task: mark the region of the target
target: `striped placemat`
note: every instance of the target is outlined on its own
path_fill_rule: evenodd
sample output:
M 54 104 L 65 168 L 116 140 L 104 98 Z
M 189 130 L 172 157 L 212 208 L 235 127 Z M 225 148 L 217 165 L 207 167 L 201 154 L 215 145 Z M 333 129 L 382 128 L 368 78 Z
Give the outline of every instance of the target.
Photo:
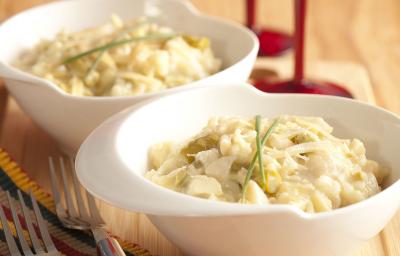
M 10 156 L 2 149 L 0 149 L 0 202 L 3 203 L 3 208 L 9 221 L 9 224 L 15 235 L 15 231 L 11 221 L 12 219 L 8 206 L 6 195 L 4 191 L 8 190 L 14 200 L 17 200 L 17 189 L 21 190 L 28 207 L 32 209 L 29 197 L 29 191 L 32 191 L 37 200 L 44 219 L 46 222 L 53 241 L 59 251 L 68 256 L 72 255 L 76 256 L 85 255 L 96 255 L 96 247 L 92 235 L 88 232 L 68 229 L 64 228 L 58 220 L 56 215 L 54 202 L 51 196 L 46 192 L 21 169 L 16 162 L 12 160 Z M 151 256 L 147 250 L 140 247 L 139 245 L 123 241 L 117 238 L 127 255 L 136 256 Z M 4 233 L 0 230 L 0 255 L 9 255 L 8 249 L 5 238 Z M 22 224 L 24 229 L 27 228 Z

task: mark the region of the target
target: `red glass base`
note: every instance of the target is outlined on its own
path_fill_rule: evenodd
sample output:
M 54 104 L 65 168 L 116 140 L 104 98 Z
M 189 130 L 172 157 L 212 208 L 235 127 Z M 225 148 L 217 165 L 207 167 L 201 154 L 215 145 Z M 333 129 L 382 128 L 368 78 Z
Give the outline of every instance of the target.
M 276 31 L 261 29 L 252 29 L 257 35 L 260 43 L 260 47 L 258 55 L 261 56 L 277 56 L 281 55 L 291 48 L 293 47 L 293 41 L 291 36 Z
M 353 98 L 350 92 L 344 88 L 336 84 L 328 82 L 320 81 L 308 81 L 310 80 L 300 82 L 290 81 L 276 82 L 272 82 L 264 79 L 262 80 L 258 80 L 253 83 L 256 88 L 264 92 L 275 93 L 299 93 L 316 94 L 331 95 L 345 97 L 349 98 Z

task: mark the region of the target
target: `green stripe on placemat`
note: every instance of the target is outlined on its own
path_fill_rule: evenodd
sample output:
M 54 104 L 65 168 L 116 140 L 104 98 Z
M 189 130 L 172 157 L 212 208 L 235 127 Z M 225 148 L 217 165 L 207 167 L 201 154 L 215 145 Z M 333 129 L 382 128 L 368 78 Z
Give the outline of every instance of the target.
M 57 248 L 65 255 L 96 255 L 96 247 L 92 235 L 88 232 L 81 231 L 64 228 L 58 220 L 56 215 L 54 202 L 51 196 L 47 193 L 22 170 L 10 157 L 3 149 L 0 149 L 0 202 L 4 202 L 4 209 L 10 222 L 11 220 L 6 197 L 4 191 L 9 190 L 14 200 L 17 200 L 17 189 L 20 189 L 24 197 L 28 207 L 32 210 L 28 192 L 32 191 L 39 204 L 40 209 L 45 220 L 52 238 Z M 136 256 L 150 256 L 150 253 L 136 244 L 123 241 L 117 238 L 121 245 L 127 255 Z M 5 238 L 0 225 L 0 255 L 9 254 L 4 249 Z

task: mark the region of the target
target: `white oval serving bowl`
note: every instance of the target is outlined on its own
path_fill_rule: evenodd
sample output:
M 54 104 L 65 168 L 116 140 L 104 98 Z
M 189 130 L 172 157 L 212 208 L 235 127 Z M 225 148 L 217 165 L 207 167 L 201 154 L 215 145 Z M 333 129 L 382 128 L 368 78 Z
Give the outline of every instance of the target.
M 76 167 L 78 176 L 83 185 L 93 194 L 111 204 L 127 210 L 145 213 L 160 231 L 187 255 L 202 256 L 270 255 L 277 256 L 344 256 L 358 248 L 362 243 L 379 233 L 394 215 L 400 204 L 400 156 L 400 118 L 380 108 L 353 100 L 328 96 L 277 94 L 265 94 L 246 84 L 235 84 L 193 90 L 172 95 L 128 109 L 110 118 L 97 128 L 83 143 L 76 158 Z M 321 116 L 334 127 L 334 134 L 340 137 L 361 139 L 366 145 L 368 157 L 376 160 L 391 168 L 391 173 L 382 192 L 362 202 L 329 212 L 313 214 L 303 212 L 293 206 L 283 205 L 256 206 L 212 201 L 198 198 L 175 192 L 154 184 L 143 177 L 143 173 L 148 170 L 147 157 L 149 145 L 164 141 L 183 141 L 197 133 L 211 116 L 226 115 L 253 116 L 257 114 L 268 117 L 284 114 Z
M 143 100 L 203 86 L 209 86 L 225 81 L 246 81 L 250 73 L 256 58 L 259 45 L 256 36 L 249 30 L 240 24 L 201 14 L 188 1 L 178 0 L 148 1 L 146 5 L 146 0 L 118 0 L 114 1 L 104 0 L 73 0 L 69 1 L 61 1 L 37 7 L 20 13 L 6 21 L 0 27 L 0 76 L 4 78 L 7 88 L 27 114 L 41 127 L 55 139 L 63 150 L 69 153 L 74 153 L 87 135 L 100 123 L 108 117 L 131 105 L 135 104 Z M 9 64 L 24 50 L 29 49 L 33 46 L 42 38 L 51 38 L 64 27 L 74 31 L 89 27 L 95 27 L 108 21 L 112 13 L 116 13 L 124 19 L 130 19 L 142 16 L 146 13 L 159 11 L 161 15 L 161 22 L 179 31 L 197 35 L 208 36 L 211 40 L 213 49 L 216 56 L 222 59 L 224 69 L 216 74 L 189 84 L 164 91 L 136 96 L 116 97 L 82 97 L 72 96 L 64 92 L 52 83 L 19 70 Z

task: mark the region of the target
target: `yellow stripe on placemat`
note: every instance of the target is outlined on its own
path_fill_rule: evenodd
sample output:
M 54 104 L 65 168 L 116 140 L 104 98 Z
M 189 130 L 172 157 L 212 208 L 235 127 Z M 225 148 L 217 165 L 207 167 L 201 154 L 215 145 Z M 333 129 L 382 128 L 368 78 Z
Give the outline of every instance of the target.
M 6 173 L 18 188 L 23 191 L 27 193 L 32 190 L 32 192 L 38 202 L 39 202 L 55 214 L 55 207 L 54 202 L 52 198 L 48 193 L 41 189 L 39 185 L 35 182 L 19 167 L 17 163 L 12 160 L 8 153 L 1 149 L 0 150 L 0 166 Z
M 46 192 L 21 169 L 16 162 L 11 159 L 7 152 L 0 148 L 0 167 L 7 175 L 17 187 L 26 193 L 32 192 L 36 199 L 41 204 L 54 214 L 55 214 L 55 208 L 54 201 L 51 196 L 51 195 Z M 117 237 L 115 237 L 121 245 L 124 250 L 138 256 L 152 256 L 147 250 L 140 247 L 139 245 L 125 241 L 123 241 Z M 63 237 L 62 231 L 55 228 L 50 225 L 50 232 L 54 231 L 53 235 L 55 235 L 59 238 Z M 82 242 L 75 242 L 76 245 L 83 246 Z M 70 235 L 65 233 L 64 235 L 68 236 Z

